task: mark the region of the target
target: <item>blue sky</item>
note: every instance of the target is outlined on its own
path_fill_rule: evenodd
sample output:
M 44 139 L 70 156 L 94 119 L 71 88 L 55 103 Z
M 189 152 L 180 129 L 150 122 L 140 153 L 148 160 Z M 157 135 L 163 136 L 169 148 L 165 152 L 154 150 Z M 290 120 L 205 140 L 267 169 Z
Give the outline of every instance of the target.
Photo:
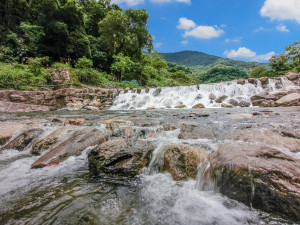
M 193 50 L 223 57 L 248 61 L 266 61 L 274 54 L 282 53 L 285 47 L 300 39 L 300 0 L 112 0 L 124 9 L 129 8 L 137 9 L 145 8 L 150 16 L 148 25 L 150 33 L 154 38 L 154 47 L 157 52 L 173 52 L 185 50 Z

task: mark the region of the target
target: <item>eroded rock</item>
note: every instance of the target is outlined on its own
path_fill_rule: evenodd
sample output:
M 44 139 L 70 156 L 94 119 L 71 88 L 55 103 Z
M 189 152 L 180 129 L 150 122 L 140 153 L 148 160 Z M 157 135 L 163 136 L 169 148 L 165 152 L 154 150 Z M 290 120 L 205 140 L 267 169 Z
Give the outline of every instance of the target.
M 130 127 L 134 125 L 134 123 L 132 121 L 120 119 L 110 119 L 108 120 L 102 121 L 103 124 L 105 124 L 107 129 L 110 130 L 110 131 L 113 136 L 117 136 L 120 135 L 121 131 L 120 127 Z
M 120 177 L 122 178 L 133 177 L 141 173 L 142 169 L 148 166 L 151 158 L 151 154 L 154 149 L 152 145 L 147 142 L 139 140 L 133 144 L 128 143 L 125 139 L 116 139 L 105 142 L 92 150 L 88 156 L 90 173 L 95 176 L 106 177 Z
M 164 148 L 164 158 L 163 171 L 169 172 L 175 181 L 181 180 L 196 179 L 199 164 L 207 159 L 206 151 L 198 147 L 186 145 L 171 145 Z
M 23 131 L 27 129 L 27 125 L 22 123 L 8 122 L 10 123 L 6 123 L 0 124 L 0 145 L 2 145 L 6 143 L 12 136 L 19 132 Z

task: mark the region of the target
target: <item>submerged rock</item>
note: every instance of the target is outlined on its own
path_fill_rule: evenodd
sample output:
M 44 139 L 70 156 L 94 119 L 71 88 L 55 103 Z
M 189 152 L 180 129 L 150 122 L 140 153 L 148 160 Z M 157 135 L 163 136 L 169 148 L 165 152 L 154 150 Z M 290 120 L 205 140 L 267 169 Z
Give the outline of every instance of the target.
M 226 95 L 221 95 L 223 96 L 219 96 L 215 101 L 217 103 L 221 103 L 229 97 Z
M 295 221 L 300 221 L 300 160 L 287 155 L 271 147 L 262 147 L 256 144 L 240 143 L 234 144 L 225 144 L 221 146 L 217 152 L 212 155 L 211 166 L 212 174 L 217 186 L 222 194 L 251 206 L 268 212 L 280 214 Z
M 0 124 L 0 145 L 2 145 L 6 143 L 12 136 L 19 132 L 23 131 L 27 129 L 27 125 L 22 123 L 16 123 L 12 122 L 10 123 L 6 123 Z
M 117 177 L 122 178 L 133 177 L 141 173 L 142 169 L 148 166 L 150 162 L 151 158 L 151 154 L 154 149 L 152 145 L 145 141 L 138 140 L 133 144 L 128 143 L 125 139 L 115 139 L 103 143 L 92 150 L 90 152 L 88 156 L 90 174 L 94 176 L 107 177 Z
M 76 130 L 71 136 L 71 137 L 61 143 L 57 146 L 53 148 L 48 152 L 37 160 L 37 161 L 32 164 L 32 168 L 37 168 L 54 165 L 57 165 L 71 156 L 77 156 L 81 154 L 86 148 L 100 144 L 107 140 L 107 135 L 103 132 L 95 128 L 85 128 L 80 130 Z
M 36 139 L 41 135 L 42 135 L 44 131 L 43 130 L 39 128 L 34 128 L 36 129 L 30 129 L 22 133 L 9 142 L 1 148 L 0 147 L 0 152 L 1 150 L 10 149 L 15 149 L 20 151 L 22 150 Z
M 198 126 L 198 124 L 197 122 L 189 121 L 185 121 L 187 122 L 182 122 L 180 123 L 181 131 L 178 137 L 180 139 L 186 139 L 184 140 L 191 139 L 197 139 L 201 138 L 206 139 L 213 139 L 215 136 L 215 134 L 212 128 L 204 126 Z
M 181 180 L 196 179 L 199 164 L 207 159 L 206 151 L 198 147 L 186 145 L 178 144 L 180 145 L 174 145 L 166 146 L 164 150 L 164 158 L 163 171 L 169 172 L 172 176 L 174 180 Z

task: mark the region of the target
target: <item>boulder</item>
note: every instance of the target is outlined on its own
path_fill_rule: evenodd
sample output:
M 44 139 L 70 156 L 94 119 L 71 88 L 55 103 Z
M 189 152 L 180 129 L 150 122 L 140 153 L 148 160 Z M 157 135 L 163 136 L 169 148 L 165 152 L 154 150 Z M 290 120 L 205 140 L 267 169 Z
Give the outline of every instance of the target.
M 71 137 L 52 149 L 44 155 L 40 157 L 37 161 L 32 164 L 32 168 L 39 168 L 47 166 L 57 165 L 71 156 L 79 156 L 86 148 L 100 144 L 107 140 L 107 134 L 95 128 L 88 127 L 80 130 L 75 131 Z
M 139 140 L 133 144 L 129 144 L 125 139 L 115 139 L 106 142 L 92 149 L 88 155 L 89 167 L 90 174 L 94 176 L 104 177 L 121 178 L 130 178 L 135 176 L 141 173 L 142 169 L 148 166 L 150 162 L 151 158 L 151 154 L 154 149 L 152 145 L 147 142 Z
M 300 73 L 296 74 L 296 73 L 289 72 L 291 73 L 286 74 L 287 79 L 291 81 L 293 81 L 300 78 Z
M 253 84 L 255 84 L 256 83 L 256 79 L 254 78 L 248 78 L 248 83 Z
M 248 107 L 252 104 L 251 103 L 244 101 L 240 101 L 242 102 L 239 102 L 238 106 L 243 107 Z
M 2 145 L 6 143 L 12 136 L 19 132 L 23 131 L 27 129 L 27 125 L 22 123 L 8 122 L 9 123 L 4 123 L 0 124 L 0 145 Z
M 35 129 L 30 129 L 23 132 L 10 141 L 2 147 L 0 148 L 0 152 L 1 150 L 10 149 L 15 149 L 20 151 L 24 150 L 24 148 L 30 144 L 40 136 L 42 135 L 44 131 L 42 129 L 38 128 L 33 128 Z
M 180 109 L 188 107 L 185 105 L 179 105 L 174 107 L 174 108 Z
M 164 156 L 163 171 L 169 172 L 172 176 L 175 181 L 181 180 L 196 179 L 197 174 L 200 163 L 208 159 L 206 153 L 202 148 L 181 144 L 177 145 L 169 145 L 164 148 Z
M 237 84 L 244 85 L 245 84 L 245 80 L 243 79 L 239 79 L 238 81 L 237 79 Z
M 150 89 L 148 86 L 145 90 L 145 93 L 149 93 Z
M 222 103 L 221 106 L 223 108 L 233 108 L 233 106 L 228 104 Z
M 271 213 L 276 213 L 296 222 L 300 222 L 300 160 L 287 155 L 271 147 L 262 147 L 255 144 L 239 143 L 233 144 L 223 144 L 216 152 L 212 154 L 211 167 L 212 176 L 220 192 L 228 197 L 244 203 L 249 206 Z
M 268 77 L 263 77 L 259 78 L 259 79 L 262 84 L 263 85 L 267 84 L 267 83 L 269 79 Z
M 260 145 L 271 146 L 276 146 L 280 148 L 283 148 L 287 150 L 295 153 L 300 152 L 300 140 L 296 138 L 286 137 L 283 136 L 266 129 L 245 129 L 232 134 L 231 138 L 236 141 L 240 141 L 254 143 L 259 143 Z
M 206 108 L 205 107 L 204 105 L 200 103 L 201 104 L 197 104 L 192 107 L 194 109 Z
M 237 103 L 239 102 L 233 99 L 230 99 L 229 101 L 228 99 L 228 103 L 233 106 L 238 106 L 239 103 Z
M 121 132 L 121 127 L 129 127 L 134 126 L 134 123 L 132 121 L 120 119 L 108 119 L 110 120 L 105 120 L 101 122 L 106 125 L 106 129 L 108 129 L 114 137 L 115 136 L 119 136 Z
M 221 103 L 229 97 L 225 95 L 221 95 L 223 96 L 219 96 L 215 101 L 217 103 Z
M 283 97 L 276 101 L 276 103 L 280 106 L 299 106 L 300 104 L 299 105 L 300 99 L 300 94 L 298 93 L 293 93 L 289 94 Z
M 160 86 L 158 89 L 157 87 L 153 93 L 153 96 L 157 97 L 155 96 L 157 96 L 161 93 L 162 89 Z
M 215 100 L 216 99 L 216 95 L 212 93 L 209 94 L 209 99 L 211 100 Z

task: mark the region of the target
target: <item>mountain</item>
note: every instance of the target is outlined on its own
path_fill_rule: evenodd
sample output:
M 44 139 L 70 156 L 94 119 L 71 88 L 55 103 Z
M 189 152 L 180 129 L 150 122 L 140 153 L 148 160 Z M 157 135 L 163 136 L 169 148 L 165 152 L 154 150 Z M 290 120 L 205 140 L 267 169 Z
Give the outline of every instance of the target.
M 193 72 L 199 72 L 208 70 L 218 65 L 228 66 L 237 69 L 245 70 L 248 73 L 251 69 L 260 65 L 268 65 L 266 64 L 254 62 L 247 62 L 234 60 L 211 55 L 202 52 L 192 51 L 180 51 L 182 52 L 166 53 L 160 53 L 165 59 L 168 62 L 172 62 L 189 67 Z

